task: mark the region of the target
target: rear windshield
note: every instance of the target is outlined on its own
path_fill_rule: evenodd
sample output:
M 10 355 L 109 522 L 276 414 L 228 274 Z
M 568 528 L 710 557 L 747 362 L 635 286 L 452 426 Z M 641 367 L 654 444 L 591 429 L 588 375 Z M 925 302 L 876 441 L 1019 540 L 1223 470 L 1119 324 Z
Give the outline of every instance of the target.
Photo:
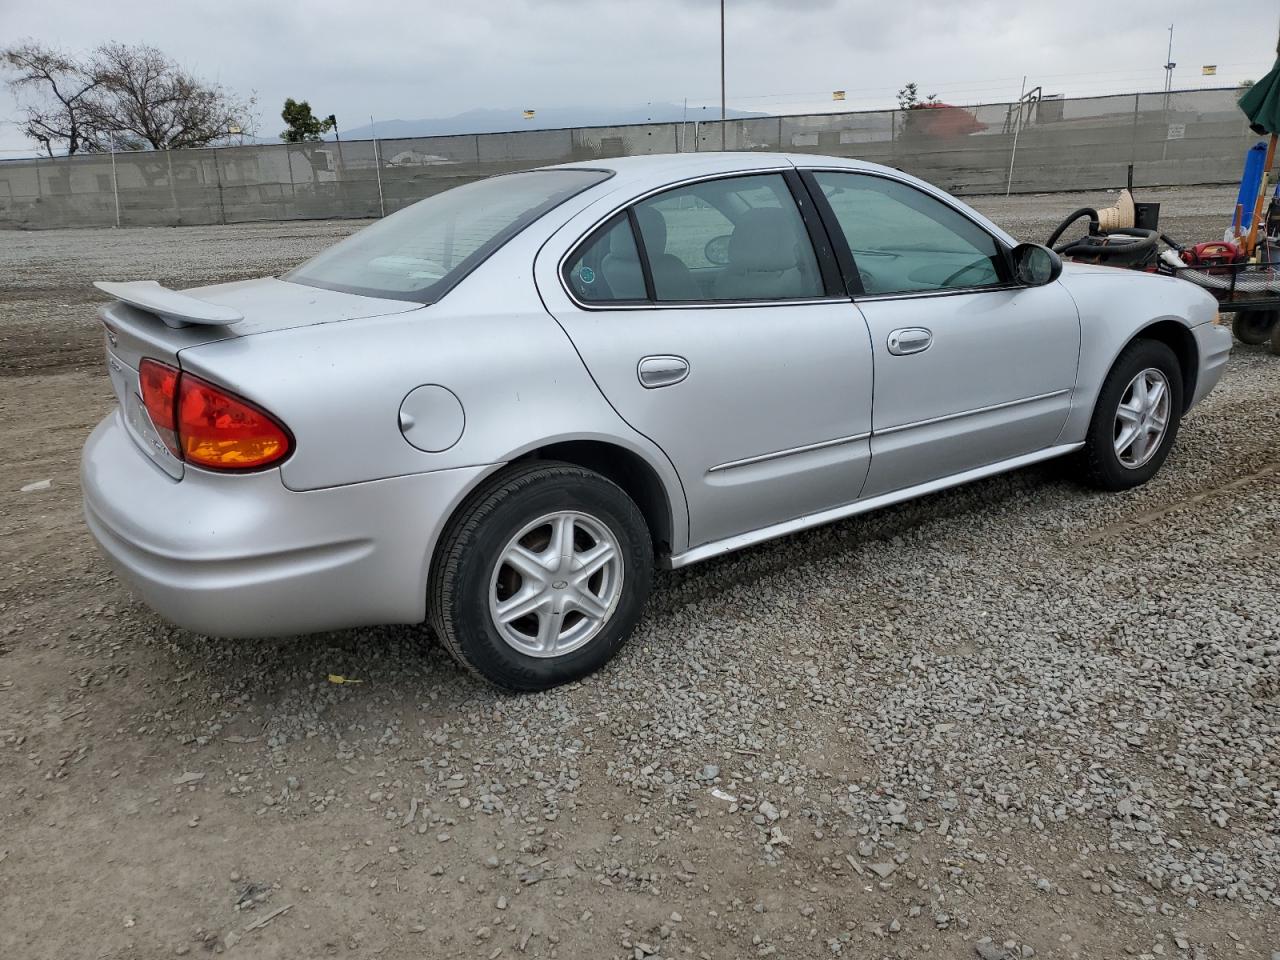
M 288 281 L 348 293 L 429 303 L 439 298 L 493 252 L 543 214 L 578 193 L 610 177 L 609 171 L 563 169 L 541 170 L 497 176 L 451 189 L 416 203 L 344 239 L 283 277 Z

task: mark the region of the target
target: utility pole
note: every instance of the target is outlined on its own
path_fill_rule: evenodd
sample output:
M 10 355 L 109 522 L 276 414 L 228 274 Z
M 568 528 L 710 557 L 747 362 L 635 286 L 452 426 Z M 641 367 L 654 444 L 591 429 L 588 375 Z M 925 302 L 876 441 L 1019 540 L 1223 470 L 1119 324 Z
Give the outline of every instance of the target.
M 1172 85 L 1172 76 L 1176 63 L 1172 61 L 1172 44 L 1173 38 L 1174 26 L 1172 23 L 1168 29 L 1169 36 L 1166 63 L 1164 66 L 1166 73 L 1165 91 L 1166 97 L 1171 93 Z
M 725 86 L 725 0 L 720 0 L 720 64 L 721 98 L 721 115 L 722 153 L 726 148 L 726 122 L 727 116 Z

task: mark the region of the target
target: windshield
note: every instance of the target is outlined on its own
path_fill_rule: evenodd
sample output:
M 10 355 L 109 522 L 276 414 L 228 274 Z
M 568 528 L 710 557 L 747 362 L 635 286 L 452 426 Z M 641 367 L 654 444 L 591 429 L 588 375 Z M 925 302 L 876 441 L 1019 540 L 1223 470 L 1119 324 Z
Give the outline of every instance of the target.
M 611 176 L 606 170 L 560 169 L 508 174 L 470 183 L 426 198 L 364 229 L 329 248 L 283 277 L 288 281 L 347 293 L 430 303 L 439 298 L 493 252 L 543 214 L 578 193 Z

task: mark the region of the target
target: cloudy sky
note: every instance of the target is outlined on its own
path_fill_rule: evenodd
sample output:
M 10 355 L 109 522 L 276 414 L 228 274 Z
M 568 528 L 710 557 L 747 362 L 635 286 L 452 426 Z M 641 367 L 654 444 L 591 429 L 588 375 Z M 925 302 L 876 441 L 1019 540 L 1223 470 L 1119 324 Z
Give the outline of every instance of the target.
M 641 105 L 651 101 L 718 105 L 718 0 L 223 0 L 0 0 L 0 44 L 27 37 L 79 52 L 109 40 L 153 43 L 202 76 L 258 99 L 258 132 L 269 136 L 280 130 L 279 106 L 286 96 L 309 100 L 320 115 L 335 112 L 345 128 L 377 119 L 439 117 L 479 107 L 511 109 L 515 128 L 523 107 Z M 954 104 L 1016 99 L 1022 82 L 1070 95 L 1162 89 L 1169 23 L 1174 30 L 1175 87 L 1192 87 L 1215 82 L 1200 76 L 1202 64 L 1216 64 L 1223 84 L 1260 76 L 1273 62 L 1280 5 L 1267 0 L 727 0 L 727 87 L 730 106 L 771 113 L 832 109 L 830 90 L 847 90 L 846 109 L 892 106 L 896 89 L 908 80 Z M 7 91 L 0 91 L 0 149 L 6 157 L 26 145 L 13 123 L 20 113 Z

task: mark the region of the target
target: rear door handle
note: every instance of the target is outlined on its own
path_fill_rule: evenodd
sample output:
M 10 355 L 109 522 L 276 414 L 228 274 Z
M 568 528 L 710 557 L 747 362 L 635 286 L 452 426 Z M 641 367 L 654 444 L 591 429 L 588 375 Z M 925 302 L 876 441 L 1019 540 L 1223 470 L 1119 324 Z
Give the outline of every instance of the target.
M 688 376 L 690 368 L 688 361 L 682 357 L 671 355 L 644 356 L 638 363 L 637 372 L 638 378 L 643 387 L 650 389 L 672 385 L 681 382 Z
M 928 349 L 932 342 L 932 332 L 926 328 L 918 327 L 910 327 L 893 330 L 889 335 L 887 341 L 887 347 L 890 354 L 897 356 L 901 356 L 919 353 Z

